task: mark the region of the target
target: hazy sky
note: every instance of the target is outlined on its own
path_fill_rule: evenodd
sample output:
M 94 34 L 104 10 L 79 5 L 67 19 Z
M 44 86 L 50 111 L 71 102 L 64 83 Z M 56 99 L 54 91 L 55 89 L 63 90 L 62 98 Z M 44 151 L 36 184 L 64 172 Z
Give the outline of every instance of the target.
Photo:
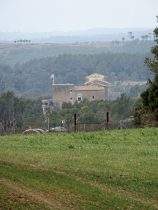
M 158 15 L 158 0 L 0 0 L 0 31 L 10 31 L 33 32 L 62 31 L 71 31 L 87 29 L 92 28 L 98 28 L 102 27 L 106 28 L 139 27 L 156 27 L 156 15 Z

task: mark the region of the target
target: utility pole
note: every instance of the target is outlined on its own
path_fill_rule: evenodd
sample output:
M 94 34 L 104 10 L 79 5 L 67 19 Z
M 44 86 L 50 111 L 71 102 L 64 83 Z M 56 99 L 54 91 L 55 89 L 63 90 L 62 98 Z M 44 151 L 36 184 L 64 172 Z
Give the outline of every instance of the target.
M 50 130 L 50 121 L 49 116 L 47 120 L 48 122 L 48 133 Z

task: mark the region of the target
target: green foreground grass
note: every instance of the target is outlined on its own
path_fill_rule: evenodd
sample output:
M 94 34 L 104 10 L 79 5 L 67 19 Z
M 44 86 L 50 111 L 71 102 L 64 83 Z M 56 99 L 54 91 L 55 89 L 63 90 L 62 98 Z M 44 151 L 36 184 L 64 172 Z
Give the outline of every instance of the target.
M 102 209 L 158 209 L 158 129 L 153 128 L 147 129 L 139 129 L 107 131 L 86 133 L 57 133 L 42 135 L 30 135 L 26 136 L 20 135 L 16 135 L 0 137 L 0 209 L 55 209 L 87 209 L 85 210 Z

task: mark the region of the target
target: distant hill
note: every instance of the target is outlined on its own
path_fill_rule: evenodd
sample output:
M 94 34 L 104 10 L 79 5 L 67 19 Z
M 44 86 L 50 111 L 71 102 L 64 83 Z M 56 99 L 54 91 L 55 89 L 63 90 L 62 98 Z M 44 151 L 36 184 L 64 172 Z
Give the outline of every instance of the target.
M 150 49 L 153 45 L 153 41 L 143 41 L 136 40 L 132 41 L 124 41 L 102 42 L 91 42 L 81 43 L 67 44 L 37 43 L 30 43 L 26 44 L 22 43 L 1 43 L 0 46 L 0 64 L 4 64 L 12 66 L 16 64 L 17 63 L 23 63 L 30 60 L 35 59 L 47 57 L 57 56 L 63 54 L 97 54 L 110 52 L 113 53 L 120 53 L 137 54 L 137 53 L 141 54 L 145 54 L 150 52 Z
M 20 96 L 23 96 L 31 98 L 42 97 L 51 97 L 52 93 L 50 76 L 53 72 L 55 75 L 55 83 L 67 83 L 82 84 L 84 81 L 84 77 L 95 72 L 100 73 L 107 76 L 109 82 L 128 80 L 137 80 L 142 81 L 147 80 L 150 76 L 149 72 L 144 65 L 144 54 L 111 53 L 110 53 L 105 53 L 86 55 L 79 54 L 81 55 L 64 54 L 57 56 L 49 57 L 38 59 L 33 59 L 23 64 L 17 64 L 13 67 L 6 66 L 4 65 L 0 65 L 0 93 L 8 90 L 12 90 Z
M 130 40 L 129 32 L 131 32 L 135 39 L 141 39 L 141 36 L 145 35 L 149 35 L 149 39 L 152 39 L 151 34 L 153 30 L 152 28 L 93 28 L 95 29 L 90 29 L 82 31 L 67 31 L 69 32 L 58 31 L 38 33 L 31 33 L 11 32 L 0 32 L 0 42 L 13 41 L 19 39 L 29 39 L 34 43 L 40 42 L 63 43 L 85 42 L 96 42 L 105 41 L 103 42 L 112 41 L 120 41 L 123 36 L 126 40 Z
M 66 43 L 57 43 L 62 41 L 62 36 L 58 33 L 54 36 L 51 37 L 49 33 L 44 36 L 41 34 L 30 34 L 26 37 L 17 33 L 13 34 L 4 34 L 0 33 L 0 93 L 1 93 L 7 90 L 13 90 L 18 95 L 30 98 L 45 97 L 51 97 L 52 93 L 51 86 L 51 82 L 49 78 L 52 73 L 54 73 L 56 82 L 61 83 L 70 82 L 76 84 L 82 84 L 84 81 L 84 77 L 95 72 L 103 74 L 108 77 L 108 81 L 112 82 L 116 80 L 146 80 L 151 76 L 144 65 L 144 60 L 145 56 L 150 56 L 150 49 L 154 44 L 151 38 L 137 39 L 136 30 L 131 31 L 134 38 L 130 38 L 131 34 L 128 34 L 129 28 L 124 31 L 120 29 L 116 30 L 112 29 L 107 30 L 101 29 L 92 29 L 85 32 L 65 33 L 64 38 Z M 139 38 L 143 34 L 149 34 L 150 30 L 143 29 L 140 34 L 138 29 Z M 24 42 L 25 38 L 32 38 L 31 42 Z M 105 41 L 105 36 L 109 36 L 112 41 Z M 123 40 L 120 35 L 120 30 L 125 35 Z M 94 41 L 93 37 L 98 37 L 98 41 Z M 79 37 L 83 40 L 80 42 L 76 37 Z M 15 43 L 13 38 L 18 39 Z M 116 39 L 112 38 L 116 35 Z M 5 37 L 5 41 L 1 41 L 4 39 Z M 86 37 L 86 42 L 84 37 Z

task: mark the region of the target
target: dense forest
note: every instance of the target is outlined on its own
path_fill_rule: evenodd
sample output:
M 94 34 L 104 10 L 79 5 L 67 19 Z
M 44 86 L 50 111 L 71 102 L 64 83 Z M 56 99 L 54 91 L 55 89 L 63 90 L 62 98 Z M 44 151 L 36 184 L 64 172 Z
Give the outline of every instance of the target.
M 144 65 L 144 54 L 110 53 L 100 53 L 102 54 L 84 55 L 77 55 L 65 54 L 57 56 L 50 57 L 38 59 L 33 59 L 23 64 L 17 64 L 13 67 L 5 65 L 0 65 L 0 93 L 5 91 L 10 90 L 14 91 L 17 95 L 26 97 L 30 98 L 45 97 L 49 97 L 52 95 L 51 90 L 51 80 L 49 79 L 51 74 L 54 73 L 56 83 L 66 83 L 83 84 L 85 76 L 94 73 L 94 72 L 104 74 L 109 82 L 113 83 L 111 82 L 118 80 L 146 80 L 151 77 L 150 73 Z

